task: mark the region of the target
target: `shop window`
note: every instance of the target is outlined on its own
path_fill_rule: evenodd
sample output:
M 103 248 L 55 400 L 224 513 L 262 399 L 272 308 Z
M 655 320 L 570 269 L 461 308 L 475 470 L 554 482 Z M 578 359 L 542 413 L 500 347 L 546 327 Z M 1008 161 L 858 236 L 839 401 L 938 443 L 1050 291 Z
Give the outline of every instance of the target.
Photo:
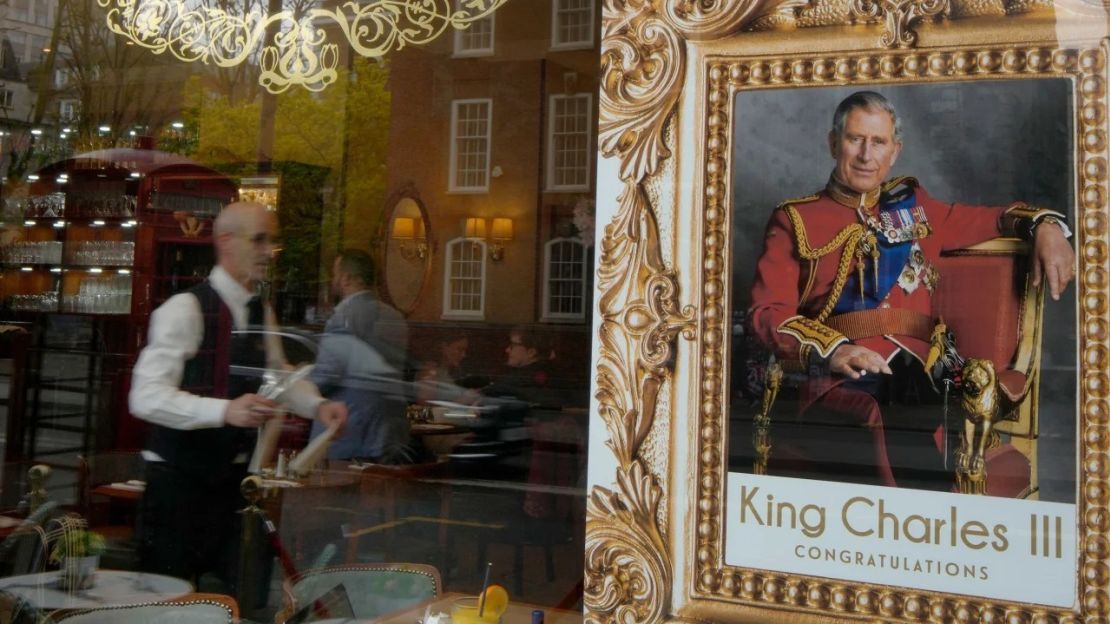
M 488 181 L 490 154 L 490 134 L 492 102 L 488 99 L 453 101 L 449 189 L 453 191 L 468 192 L 483 192 L 488 190 Z
M 585 318 L 585 309 L 587 281 L 586 246 L 577 240 L 568 238 L 556 238 L 545 244 L 544 320 L 581 320 Z
M 485 241 L 466 238 L 457 238 L 447 244 L 443 313 L 444 317 L 481 319 L 484 315 L 485 261 L 486 255 L 486 245 Z
M 590 94 L 576 94 L 574 95 L 555 95 L 550 97 L 550 106 L 547 159 L 547 186 L 549 190 L 566 191 L 588 190 L 591 158 L 590 134 L 591 98 Z
M 454 55 L 467 57 L 492 55 L 494 51 L 494 13 L 487 17 L 473 22 L 466 28 L 455 32 L 454 39 Z
M 576 48 L 591 47 L 593 43 L 593 0 L 554 0 L 552 5 L 553 9 L 551 39 L 553 48 Z

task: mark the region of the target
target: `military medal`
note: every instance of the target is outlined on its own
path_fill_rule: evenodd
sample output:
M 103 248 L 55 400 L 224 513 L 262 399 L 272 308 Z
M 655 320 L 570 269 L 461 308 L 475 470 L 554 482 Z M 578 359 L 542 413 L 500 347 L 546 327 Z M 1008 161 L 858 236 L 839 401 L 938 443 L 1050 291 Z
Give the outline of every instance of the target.
M 931 294 L 939 280 L 939 274 L 933 265 L 928 262 L 919 244 L 914 240 L 905 265 L 897 281 L 898 286 L 906 293 L 910 294 L 923 284 Z
M 928 237 L 932 231 L 922 206 L 918 205 L 912 208 L 895 208 L 887 210 L 881 210 L 879 215 L 880 225 L 875 229 L 883 234 L 889 244 L 901 243 Z

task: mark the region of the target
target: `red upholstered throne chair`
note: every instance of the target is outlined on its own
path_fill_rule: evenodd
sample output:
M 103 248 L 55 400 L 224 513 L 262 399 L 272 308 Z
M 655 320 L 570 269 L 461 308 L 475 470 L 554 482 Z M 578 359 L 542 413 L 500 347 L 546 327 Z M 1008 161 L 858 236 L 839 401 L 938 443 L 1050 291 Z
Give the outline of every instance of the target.
M 1036 455 L 1038 431 L 1037 409 L 1042 317 L 1042 288 L 1032 287 L 1027 245 L 1018 239 L 998 238 L 970 248 L 944 253 L 937 266 L 941 277 L 934 301 L 933 316 L 943 319 L 956 338 L 957 350 L 969 362 L 977 380 L 986 376 L 985 391 L 974 395 L 967 389 L 953 391 L 949 397 L 950 423 L 962 436 L 955 469 L 957 486 L 961 492 L 1009 497 L 1035 497 L 1038 493 Z M 773 439 L 773 428 L 783 426 L 788 407 L 773 410 L 778 424 L 772 425 L 772 409 L 780 390 L 790 396 L 806 374 L 793 362 L 776 362 L 772 357 L 764 374 L 764 394 L 753 420 L 753 471 L 757 474 L 804 474 L 813 460 L 788 441 Z M 851 427 L 826 430 L 830 436 L 845 436 Z M 861 461 L 866 461 L 868 442 L 859 443 Z M 852 465 L 842 464 L 832 469 L 850 469 Z M 943 438 L 938 431 L 938 448 Z
M 934 315 L 942 319 L 954 333 L 959 354 L 970 361 L 965 368 L 965 387 L 950 401 L 954 413 L 966 418 L 957 465 L 957 481 L 960 492 L 1008 497 L 1037 497 L 1038 389 L 1042 333 L 1043 287 L 1033 287 L 1028 245 L 1017 239 L 998 238 L 966 249 L 945 253 L 938 266 L 941 278 L 934 300 Z M 975 381 L 991 385 L 980 395 Z M 986 412 L 992 426 L 984 427 L 981 416 Z

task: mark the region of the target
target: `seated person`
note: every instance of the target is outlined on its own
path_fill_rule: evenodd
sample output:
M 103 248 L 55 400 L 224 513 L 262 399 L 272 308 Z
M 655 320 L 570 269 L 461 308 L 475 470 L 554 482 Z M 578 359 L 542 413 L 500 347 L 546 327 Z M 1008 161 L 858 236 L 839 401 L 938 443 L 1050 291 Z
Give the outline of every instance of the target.
M 505 349 L 507 371 L 495 382 L 482 388 L 480 393 L 489 397 L 509 397 L 537 406 L 558 406 L 560 402 L 558 389 L 553 387 L 550 364 L 555 358 L 554 352 L 541 333 L 525 326 L 516 326 L 510 331 L 509 342 Z
M 751 328 L 757 338 L 783 362 L 791 361 L 806 372 L 797 415 L 776 420 L 776 439 L 799 450 L 792 476 L 826 479 L 833 475 L 845 481 L 946 491 L 953 485 L 952 442 L 945 444 L 939 380 L 956 377 L 931 352 L 939 323 L 932 315 L 933 293 L 942 277 L 937 268 L 942 252 L 965 247 L 1002 235 L 1023 237 L 1034 246 L 1033 286 L 1045 280 L 1052 298 L 1057 300 L 1074 273 L 1074 260 L 1062 214 L 1017 202 L 1008 206 L 973 206 L 932 199 L 913 177 L 886 178 L 902 148 L 901 124 L 893 105 L 877 92 L 858 92 L 843 100 L 835 112 L 828 142 L 834 167 L 825 188 L 815 194 L 782 203 L 769 219 L 752 289 Z M 772 468 L 774 475 L 788 472 L 781 466 Z
M 463 333 L 454 333 L 446 336 L 438 342 L 438 356 L 436 360 L 427 362 L 418 375 L 418 379 L 435 381 L 443 383 L 454 383 L 463 376 L 462 371 L 462 362 L 466 358 L 469 346 L 469 338 Z
M 469 347 L 469 338 L 465 333 L 458 332 L 445 335 L 437 344 L 438 352 L 436 359 L 425 362 L 416 375 L 415 394 L 418 401 L 424 403 L 435 400 L 466 404 L 475 404 L 480 397 L 479 393 L 468 388 L 480 387 L 489 383 L 483 378 L 468 376 L 463 372 L 462 363 L 466 358 Z

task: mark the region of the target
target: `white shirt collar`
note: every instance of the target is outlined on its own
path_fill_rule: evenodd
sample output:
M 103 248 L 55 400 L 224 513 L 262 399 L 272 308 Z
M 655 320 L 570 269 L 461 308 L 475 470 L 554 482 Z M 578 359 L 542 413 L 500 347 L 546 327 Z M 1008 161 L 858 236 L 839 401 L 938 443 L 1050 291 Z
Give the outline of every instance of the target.
M 246 308 L 248 303 L 255 293 L 249 291 L 231 277 L 229 273 L 217 264 L 212 270 L 209 276 L 209 280 L 213 288 L 231 311 L 236 329 L 245 329 L 248 321 L 248 312 Z

